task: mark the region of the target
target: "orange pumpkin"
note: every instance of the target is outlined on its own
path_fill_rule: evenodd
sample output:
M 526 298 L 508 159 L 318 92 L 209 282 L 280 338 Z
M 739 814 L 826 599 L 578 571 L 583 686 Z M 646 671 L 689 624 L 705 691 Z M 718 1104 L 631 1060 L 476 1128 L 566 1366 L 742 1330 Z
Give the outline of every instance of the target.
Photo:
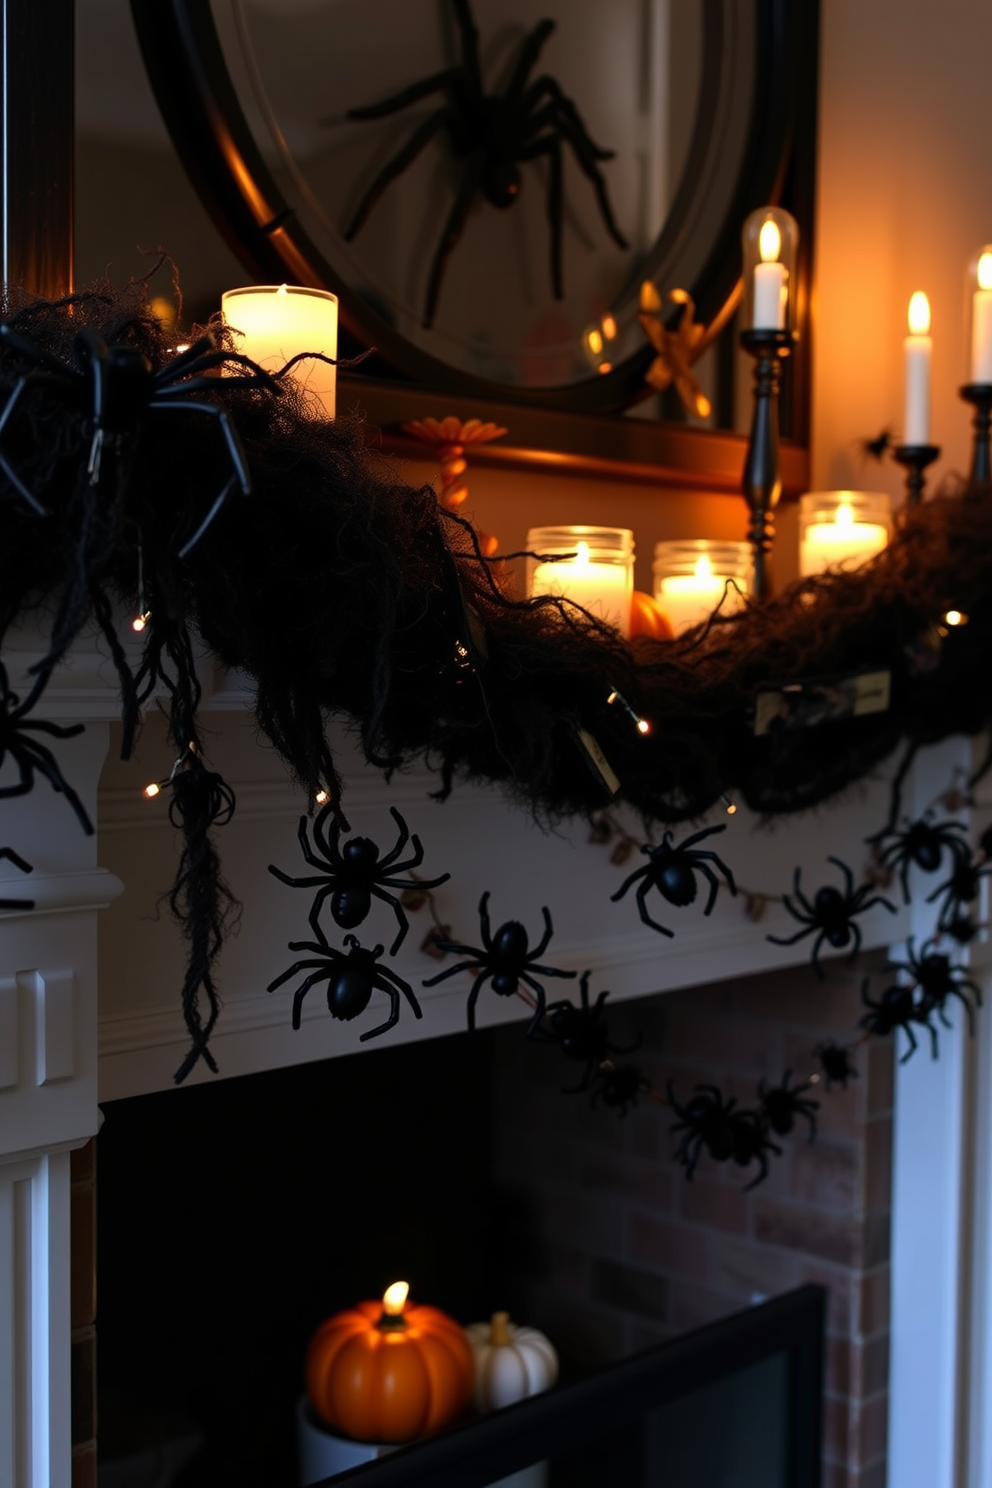
M 383 1301 L 365 1301 L 326 1320 L 315 1332 L 309 1347 L 306 1366 L 307 1391 L 314 1409 L 328 1426 L 355 1439 L 372 1443 L 407 1442 L 438 1430 L 461 1416 L 470 1401 L 474 1382 L 474 1359 L 462 1326 L 437 1308 L 407 1303 L 405 1282 L 389 1289 Z
M 657 639 L 672 639 L 674 634 L 671 624 L 655 600 L 645 592 L 636 590 L 632 593 L 630 619 L 630 637 L 642 635 Z

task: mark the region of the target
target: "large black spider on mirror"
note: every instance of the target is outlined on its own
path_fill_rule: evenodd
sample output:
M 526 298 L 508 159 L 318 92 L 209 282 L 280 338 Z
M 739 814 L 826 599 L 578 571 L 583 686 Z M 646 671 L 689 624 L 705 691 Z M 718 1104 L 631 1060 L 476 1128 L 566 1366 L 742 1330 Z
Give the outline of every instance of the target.
M 179 156 L 220 230 L 254 280 L 328 287 L 340 297 L 344 349 L 377 347 L 359 382 L 372 421 L 395 423 L 423 412 L 423 389 L 467 400 L 476 414 L 500 405 L 527 411 L 513 420 L 516 445 L 705 470 L 735 462 L 703 432 L 691 453 L 667 423 L 684 417 L 674 398 L 650 409 L 663 418 L 613 419 L 652 395 L 643 378 L 654 354 L 636 323 L 640 282 L 688 290 L 715 342 L 709 374 L 714 429 L 734 427 L 735 343 L 732 326 L 739 290 L 741 224 L 749 210 L 771 200 L 784 202 L 800 220 L 800 331 L 805 332 L 813 199 L 817 6 L 780 0 L 679 0 L 664 6 L 624 0 L 606 8 L 589 0 L 439 0 L 431 7 L 372 0 L 341 24 L 341 7 L 312 5 L 287 11 L 266 0 L 130 0 L 150 81 Z M 476 102 L 530 93 L 529 136 L 518 144 L 513 209 L 499 212 L 466 165 L 468 144 L 452 120 L 455 94 L 477 57 Z M 802 333 L 781 406 L 784 433 L 802 446 L 806 438 L 807 336 Z M 651 74 L 658 56 L 682 37 L 686 46 L 666 77 Z M 588 330 L 615 332 L 605 354 L 590 355 Z M 565 414 L 534 427 L 533 413 Z M 555 157 L 563 160 L 560 202 Z M 454 217 L 460 234 L 444 246 Z

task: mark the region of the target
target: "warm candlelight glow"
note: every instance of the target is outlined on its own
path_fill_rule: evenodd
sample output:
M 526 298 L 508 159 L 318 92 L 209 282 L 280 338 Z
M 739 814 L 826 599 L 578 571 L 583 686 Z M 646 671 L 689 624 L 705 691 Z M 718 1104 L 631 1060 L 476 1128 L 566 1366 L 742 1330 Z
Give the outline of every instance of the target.
M 888 539 L 888 499 L 884 494 L 841 491 L 810 494 L 802 498 L 800 513 L 801 530 L 800 573 L 806 577 L 830 569 L 856 567 L 873 557 L 884 548 Z
M 854 522 L 854 517 L 853 510 L 850 504 L 846 502 L 842 502 L 837 508 L 835 521 L 838 527 L 849 528 L 853 526 Z
M 386 1290 L 383 1296 L 383 1312 L 388 1316 L 400 1316 L 403 1312 L 409 1292 L 409 1284 L 404 1281 L 399 1281 L 390 1285 Z
M 533 561 L 528 568 L 527 584 L 530 597 L 551 595 L 570 600 L 617 629 L 625 637 L 629 632 L 632 585 L 633 534 L 625 529 L 602 529 L 581 526 L 573 528 L 536 528 L 528 531 L 527 548 L 548 561 Z
M 602 318 L 602 330 L 604 337 L 608 340 L 616 339 L 617 331 L 616 321 L 613 316 L 608 314 Z
M 967 617 L 961 612 L 952 608 L 943 617 L 946 624 L 953 627 L 956 627 L 967 623 Z
M 328 292 L 283 284 L 278 286 L 254 286 L 225 291 L 222 297 L 222 311 L 225 323 L 237 334 L 237 349 L 271 373 L 277 373 L 298 355 L 311 352 L 332 360 L 337 357 L 338 299 Z M 306 359 L 295 363 L 288 375 L 311 396 L 313 404 L 328 418 L 334 418 L 336 393 L 336 367 L 328 361 Z
M 707 555 L 703 554 L 696 563 L 695 568 L 695 576 L 697 579 L 707 581 L 712 579 L 713 573 L 712 563 Z
M 985 251 L 979 257 L 977 267 L 977 280 L 978 288 L 982 290 L 992 290 L 992 252 Z
M 777 224 L 773 219 L 767 219 L 761 227 L 759 235 L 759 254 L 763 263 L 770 263 L 778 260 L 781 249 L 781 233 Z
M 908 328 L 911 335 L 918 336 L 925 336 L 929 334 L 931 322 L 931 316 L 929 302 L 925 293 L 921 291 L 916 291 L 911 296 L 908 309 Z
M 602 352 L 603 346 L 603 337 L 598 329 L 592 328 L 587 334 L 587 343 L 590 350 L 594 355 L 598 355 Z

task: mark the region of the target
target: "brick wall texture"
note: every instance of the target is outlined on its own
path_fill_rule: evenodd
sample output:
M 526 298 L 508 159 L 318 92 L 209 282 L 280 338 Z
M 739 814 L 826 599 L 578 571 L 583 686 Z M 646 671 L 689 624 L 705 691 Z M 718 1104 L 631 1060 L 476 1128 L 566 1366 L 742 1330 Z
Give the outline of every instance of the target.
M 582 1070 L 553 1047 L 528 1041 L 518 1025 L 497 1033 L 495 1069 L 495 1175 L 501 1197 L 504 1253 L 512 1257 L 506 1283 L 517 1319 L 545 1329 L 574 1366 L 601 1365 L 810 1281 L 829 1288 L 824 1488 L 883 1488 L 885 1476 L 893 1050 L 890 1041 L 873 1040 L 854 1055 L 859 1077 L 845 1090 L 816 1087 L 809 1095 L 820 1100 L 817 1140 L 808 1143 L 804 1124 L 785 1140 L 765 1182 L 747 1195 L 741 1191 L 756 1171 L 715 1164 L 704 1155 L 690 1183 L 673 1160 L 672 1112 L 648 1098 L 624 1119 L 583 1095 L 563 1095 L 560 1087 L 578 1083 Z M 753 1105 L 757 1080 L 775 1083 L 791 1068 L 794 1082 L 816 1069 L 809 1052 L 824 1038 L 850 1043 L 860 1015 L 861 970 L 834 964 L 822 983 L 805 967 L 660 996 L 609 1010 L 610 1037 L 617 1045 L 644 1039 L 633 1058 L 660 1091 L 669 1077 L 683 1102 L 696 1082 L 713 1082 L 744 1105 Z

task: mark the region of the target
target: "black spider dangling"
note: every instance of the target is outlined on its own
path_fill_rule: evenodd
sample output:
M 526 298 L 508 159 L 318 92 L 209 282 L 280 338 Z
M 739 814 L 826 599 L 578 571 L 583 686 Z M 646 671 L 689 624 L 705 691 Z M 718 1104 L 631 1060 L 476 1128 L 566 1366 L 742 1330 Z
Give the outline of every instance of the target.
M 722 874 L 731 894 L 736 895 L 736 886 L 731 871 L 714 851 L 694 849 L 694 844 L 726 829 L 726 824 L 719 824 L 692 835 L 676 846 L 672 846 L 672 831 L 666 831 L 660 844 L 641 847 L 649 861 L 644 866 L 634 871 L 611 897 L 611 902 L 618 902 L 635 882 L 640 881 L 635 896 L 642 922 L 666 936 L 673 937 L 673 932 L 653 919 L 648 913 L 645 900 L 649 890 L 655 887 L 666 901 L 680 908 L 695 902 L 698 888 L 695 873 L 699 873 L 708 880 L 709 888 L 704 914 L 709 916 L 714 906 L 720 884 L 709 862 Z
M 586 1068 L 579 1085 L 563 1088 L 563 1093 L 578 1093 L 588 1089 L 598 1068 L 607 1062 L 608 1054 L 630 1054 L 640 1045 L 640 1037 L 630 1046 L 618 1046 L 611 1043 L 603 1009 L 608 992 L 603 990 L 591 1007 L 589 1000 L 589 980 L 591 972 L 586 970 L 580 978 L 580 1004 L 577 1008 L 568 998 L 547 1005 L 542 1023 L 528 1028 L 528 1036 L 543 1042 L 556 1043 L 568 1058 L 585 1063 Z
M 957 856 L 950 877 L 927 897 L 927 904 L 942 899 L 938 913 L 938 930 L 950 933 L 950 926 L 968 914 L 968 907 L 978 899 L 982 880 L 992 876 L 992 864 L 983 858 L 974 857 L 966 846 L 964 853 Z
M 545 989 L 535 979 L 535 974 L 570 979 L 578 974 L 574 971 L 558 969 L 537 964 L 537 958 L 544 953 L 554 932 L 548 907 L 542 907 L 545 929 L 540 942 L 530 951 L 527 929 L 517 921 L 504 922 L 495 933 L 491 932 L 488 905 L 490 894 L 487 890 L 481 897 L 479 910 L 482 947 L 473 947 L 436 937 L 434 943 L 439 951 L 465 955 L 470 958 L 422 982 L 422 986 L 431 987 L 463 971 L 478 971 L 467 1002 L 468 1030 L 475 1031 L 475 1007 L 480 990 L 487 980 L 491 981 L 493 991 L 499 996 L 508 997 L 518 993 L 520 982 L 524 982 L 535 994 L 536 1006 L 527 1032 L 537 1027 L 546 1009 Z
M 594 1108 L 600 1100 L 608 1107 L 616 1110 L 619 1117 L 625 1117 L 630 1109 L 637 1106 L 639 1095 L 650 1091 L 651 1083 L 635 1065 L 628 1063 L 617 1065 L 607 1058 L 597 1067 L 591 1091 L 591 1104 Z
M 858 1078 L 858 1071 L 851 1061 L 851 1049 L 847 1046 L 840 1045 L 833 1041 L 819 1043 L 813 1050 L 813 1055 L 819 1062 L 824 1079 L 825 1087 L 829 1092 L 835 1084 L 846 1090 L 851 1079 Z
M 328 801 L 313 822 L 314 848 L 308 839 L 306 815 L 300 818 L 298 835 L 305 862 L 321 871 L 316 875 L 292 877 L 270 863 L 268 871 L 290 887 L 318 888 L 308 918 L 315 937 L 322 939 L 320 912 L 329 897 L 332 918 L 342 929 L 355 929 L 370 913 L 373 896 L 392 906 L 399 928 L 389 953 L 395 956 L 409 930 L 409 922 L 399 898 L 385 890 L 393 888 L 402 892 L 434 889 L 450 879 L 448 872 L 432 880 L 409 879 L 401 876 L 422 864 L 424 852 L 418 835 L 411 835 L 401 814 L 394 806 L 389 809 L 398 826 L 398 839 L 392 850 L 381 857 L 379 847 L 369 838 L 355 836 L 339 847 L 342 826 L 334 803 Z M 409 841 L 413 848 L 413 855 L 404 862 L 397 861 Z
M 927 874 L 939 871 L 945 852 L 949 852 L 955 866 L 970 855 L 963 824 L 956 821 L 934 822 L 929 811 L 916 821 L 906 821 L 902 830 L 888 827 L 866 840 L 873 847 L 878 864 L 898 872 L 905 904 L 911 903 L 908 876 L 910 866 L 915 865 Z
M 947 1002 L 952 997 L 957 998 L 965 1008 L 970 1032 L 974 1034 L 974 1009 L 966 994 L 970 993 L 977 1008 L 982 1006 L 981 992 L 977 983 L 967 977 L 965 968 L 952 962 L 949 956 L 935 949 L 937 941 L 931 938 L 922 944 L 918 956 L 915 951 L 913 937 L 907 939 L 907 958 L 903 961 L 890 961 L 884 970 L 905 974 L 909 978 L 916 997 L 916 1019 L 930 1028 L 936 1058 L 936 1032 L 929 1023 L 930 1015 L 936 1014 L 943 1026 L 948 1029 L 952 1026 L 946 1016 Z
M 24 874 L 29 874 L 33 872 L 33 866 L 10 847 L 0 847 L 0 860 L 7 860 L 11 862 Z M 32 910 L 35 906 L 35 901 L 28 899 L 6 898 L 0 898 L 0 910 Z
M 0 768 L 8 754 L 18 770 L 19 777 L 16 783 L 0 787 L 0 798 L 11 798 L 29 794 L 34 786 L 36 773 L 43 775 L 55 791 L 65 797 L 86 835 L 92 835 L 94 829 L 82 801 L 64 776 L 51 750 L 32 735 L 40 733 L 59 739 L 74 738 L 84 731 L 83 723 L 66 726 L 28 717 L 44 690 L 44 678 L 38 678 L 23 702 L 10 688 L 6 667 L 0 661 Z
M 390 968 L 378 964 L 384 947 L 380 944 L 371 949 L 363 948 L 352 933 L 344 937 L 345 945 L 350 947 L 348 954 L 331 947 L 319 930 L 317 942 L 289 942 L 289 950 L 312 952 L 309 958 L 297 961 L 267 986 L 270 993 L 304 970 L 309 972 L 294 995 L 292 1021 L 293 1030 L 300 1030 L 303 999 L 312 986 L 321 981 L 327 982 L 327 1006 L 333 1018 L 348 1022 L 363 1013 L 368 1006 L 374 989 L 384 991 L 390 1000 L 390 1015 L 384 1023 L 360 1035 L 361 1043 L 382 1034 L 398 1024 L 400 1013 L 400 992 L 404 996 L 418 1019 L 422 1017 L 422 1011 L 410 985 Z
M 757 1093 L 759 1098 L 758 1115 L 778 1136 L 788 1136 L 793 1130 L 797 1116 L 804 1118 L 809 1126 L 809 1142 L 816 1138 L 817 1126 L 815 1113 L 819 1108 L 820 1102 L 804 1098 L 806 1091 L 812 1088 L 810 1080 L 798 1086 L 790 1086 L 791 1070 L 787 1070 L 779 1086 L 767 1090 L 765 1079 L 759 1081 Z
M 718 1087 L 706 1084 L 695 1085 L 693 1096 L 682 1106 L 675 1097 L 673 1083 L 670 1079 L 667 1086 L 669 1104 L 680 1119 L 670 1130 L 684 1133 L 675 1154 L 676 1159 L 686 1170 L 686 1178 L 691 1181 L 703 1150 L 716 1162 L 732 1161 L 743 1168 L 755 1160 L 759 1166 L 758 1174 L 745 1188 L 745 1193 L 760 1184 L 768 1175 L 767 1152 L 781 1156 L 781 1150 L 769 1137 L 768 1126 L 756 1111 L 737 1108 L 736 1098 L 725 1100 Z
M 811 903 L 802 892 L 800 884 L 801 870 L 798 866 L 795 871 L 793 896 L 783 895 L 783 904 L 790 915 L 803 926 L 792 937 L 766 936 L 769 942 L 780 945 L 791 945 L 808 935 L 816 934 L 810 961 L 821 980 L 825 974 L 819 960 L 820 951 L 824 941 L 836 949 L 843 949 L 853 942 L 847 960 L 853 960 L 861 948 L 862 936 L 854 917 L 879 904 L 895 914 L 895 906 L 887 899 L 879 895 L 871 897 L 873 885 L 865 884 L 856 889 L 851 869 L 837 857 L 829 856 L 827 861 L 839 867 L 844 877 L 845 887 L 843 893 L 832 885 L 818 888 Z

